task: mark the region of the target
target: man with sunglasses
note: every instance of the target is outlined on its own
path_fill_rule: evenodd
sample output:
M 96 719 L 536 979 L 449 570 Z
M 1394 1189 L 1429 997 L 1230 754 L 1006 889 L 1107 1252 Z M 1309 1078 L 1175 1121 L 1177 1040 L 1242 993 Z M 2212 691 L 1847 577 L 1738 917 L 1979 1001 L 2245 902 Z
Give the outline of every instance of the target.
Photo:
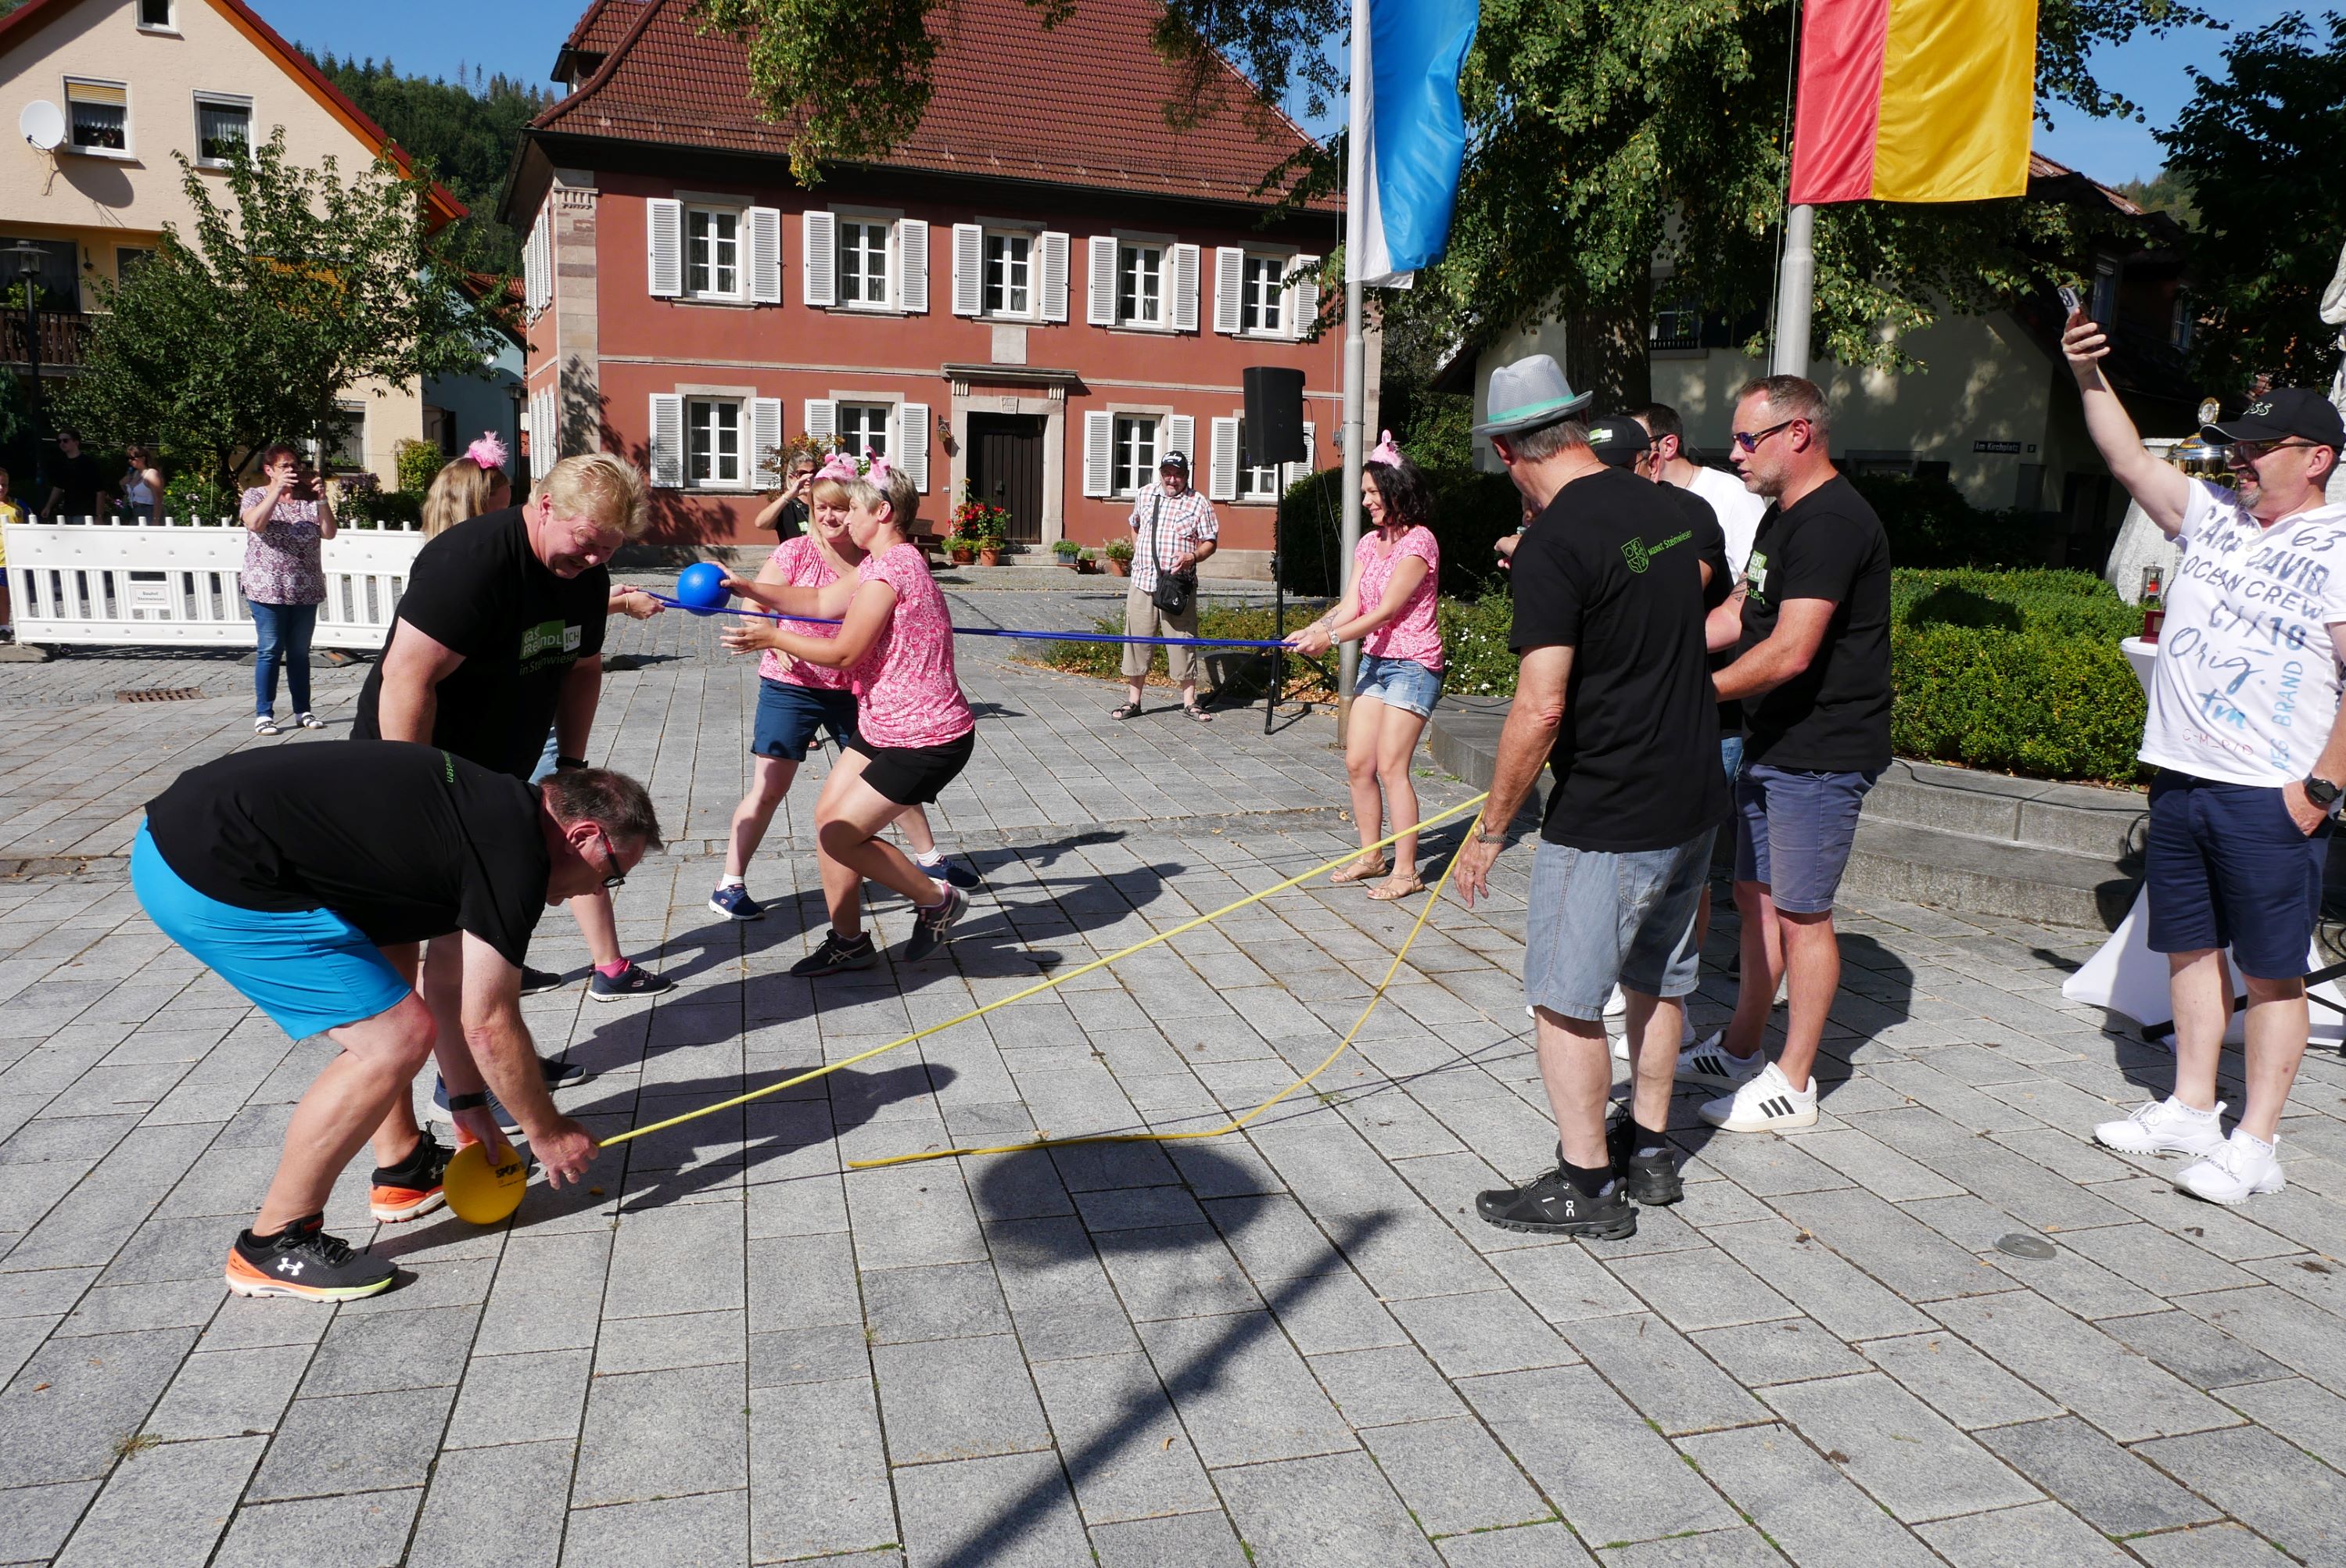
M 149 803 L 131 856 L 133 889 L 155 924 L 297 1040 L 323 1033 L 337 1050 L 292 1112 L 280 1161 L 254 1223 L 233 1240 L 224 1274 L 235 1294 L 338 1301 L 377 1293 L 394 1282 L 393 1266 L 324 1231 L 324 1212 L 342 1168 L 374 1136 L 378 1162 L 369 1207 L 377 1221 L 403 1220 L 441 1207 L 437 1186 L 419 1203 L 401 1170 L 432 1141 L 417 1134 L 408 1154 L 382 1147 L 382 1128 L 436 1048 L 462 1137 L 499 1146 L 499 1125 L 485 1108 L 489 1087 L 511 1108 L 552 1185 L 578 1180 L 596 1153 L 596 1140 L 554 1106 L 519 1008 L 521 965 L 531 933 L 547 904 L 617 884 L 661 838 L 652 802 L 639 782 L 604 769 L 563 771 L 537 787 L 429 746 L 391 740 L 244 750 L 188 770 Z M 426 1002 L 386 951 L 453 933 L 460 945 L 460 984 L 436 988 Z
M 2160 769 L 2151 786 L 2146 865 L 2149 949 L 2168 955 L 2177 1046 L 2174 1093 L 2095 1129 L 2099 1143 L 2128 1154 L 2197 1156 L 2176 1177 L 2185 1193 L 2226 1205 L 2283 1188 L 2277 1126 L 2309 1041 L 2305 988 L 2333 815 L 2346 775 L 2346 727 L 2337 724 L 2346 640 L 2346 505 L 2326 504 L 2323 493 L 2346 439 L 2339 411 L 2318 391 L 2288 387 L 2260 394 L 2233 421 L 2206 427 L 2207 438 L 2228 445 L 2231 488 L 2189 477 L 2147 452 L 2099 364 L 2109 350 L 2104 329 L 2077 311 L 2068 319 L 2062 347 L 2079 384 L 2087 430 L 2112 473 L 2184 554 L 2170 580 L 2140 759 Z M 2229 1140 L 2222 1133 L 2216 1075 L 2231 1006 L 2225 948 L 2246 981 L 2246 1107 Z

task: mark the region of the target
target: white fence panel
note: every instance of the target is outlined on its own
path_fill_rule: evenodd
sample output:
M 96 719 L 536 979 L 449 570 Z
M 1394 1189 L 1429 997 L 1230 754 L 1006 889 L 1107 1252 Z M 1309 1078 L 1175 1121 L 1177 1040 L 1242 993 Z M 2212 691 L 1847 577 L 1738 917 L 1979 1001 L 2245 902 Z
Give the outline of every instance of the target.
M 33 645 L 157 645 L 250 647 L 256 641 L 251 616 L 238 583 L 249 534 L 236 518 L 178 524 L 85 517 L 77 521 L 36 520 L 1 528 L 17 641 Z M 327 595 L 320 608 L 312 646 L 371 651 L 382 646 L 423 538 L 420 530 L 393 524 L 369 529 L 345 524 L 321 548 Z

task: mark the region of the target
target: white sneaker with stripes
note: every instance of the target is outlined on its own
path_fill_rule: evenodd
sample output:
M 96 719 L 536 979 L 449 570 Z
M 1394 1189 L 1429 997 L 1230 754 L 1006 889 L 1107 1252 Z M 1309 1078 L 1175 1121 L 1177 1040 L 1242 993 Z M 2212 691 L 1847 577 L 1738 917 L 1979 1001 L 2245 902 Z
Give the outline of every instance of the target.
M 1698 1108 L 1704 1122 L 1728 1132 L 1788 1131 L 1814 1125 L 1819 1119 L 1817 1085 L 1814 1078 L 1804 1091 L 1792 1089 L 1778 1064 L 1771 1062 L 1731 1095 L 1707 1102 Z
M 1698 1044 L 1689 1042 L 1680 1052 L 1675 1075 L 1678 1082 L 1729 1090 L 1735 1090 L 1756 1077 L 1767 1063 L 1764 1050 L 1747 1057 L 1735 1056 L 1723 1046 L 1723 1028 Z

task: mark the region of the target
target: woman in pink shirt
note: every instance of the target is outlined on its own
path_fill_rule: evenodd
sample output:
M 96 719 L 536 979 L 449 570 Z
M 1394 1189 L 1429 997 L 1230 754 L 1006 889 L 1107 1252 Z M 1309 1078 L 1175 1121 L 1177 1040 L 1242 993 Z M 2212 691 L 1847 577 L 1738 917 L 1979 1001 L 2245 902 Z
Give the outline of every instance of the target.
M 1424 480 L 1386 433 L 1362 469 L 1362 505 L 1372 528 L 1356 547 L 1353 573 L 1341 600 L 1328 614 L 1286 639 L 1299 652 L 1318 656 L 1338 643 L 1360 638 L 1362 648 L 1348 731 L 1346 762 L 1355 820 L 1361 831 L 1363 854 L 1330 881 L 1348 884 L 1382 878 L 1368 895 L 1380 901 L 1398 899 L 1424 890 L 1416 870 L 1418 801 L 1412 780 L 1412 756 L 1442 689 L 1445 657 L 1437 616 L 1439 549 L 1426 523 L 1431 505 Z M 1384 836 L 1387 819 L 1399 838 L 1392 863 L 1367 849 Z
M 879 458 L 864 477 L 839 481 L 845 494 L 847 535 L 863 553 L 852 574 L 818 586 L 728 581 L 729 589 L 785 615 L 842 619 L 839 628 L 792 629 L 784 624 L 746 622 L 723 635 L 733 652 L 770 649 L 809 665 L 847 673 L 856 701 L 855 730 L 826 780 L 816 808 L 819 861 L 831 927 L 823 945 L 791 972 L 819 975 L 870 964 L 877 952 L 862 927 L 859 883 L 874 881 L 913 900 L 917 919 L 902 957 L 914 962 L 936 951 L 969 903 L 958 888 L 933 880 L 879 834 L 908 808 L 930 801 L 964 769 L 974 747 L 974 718 L 956 677 L 953 632 L 944 598 L 910 537 L 919 497 L 909 477 Z

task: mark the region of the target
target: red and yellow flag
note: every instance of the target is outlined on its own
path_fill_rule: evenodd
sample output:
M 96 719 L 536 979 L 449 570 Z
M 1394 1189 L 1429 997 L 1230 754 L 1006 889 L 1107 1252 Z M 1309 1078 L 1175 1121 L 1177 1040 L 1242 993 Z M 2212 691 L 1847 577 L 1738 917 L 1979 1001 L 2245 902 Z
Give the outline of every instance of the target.
M 1789 200 L 1795 205 L 1852 201 L 1946 202 L 2024 195 L 2030 148 L 2037 21 L 2037 0 L 1805 0 Z

